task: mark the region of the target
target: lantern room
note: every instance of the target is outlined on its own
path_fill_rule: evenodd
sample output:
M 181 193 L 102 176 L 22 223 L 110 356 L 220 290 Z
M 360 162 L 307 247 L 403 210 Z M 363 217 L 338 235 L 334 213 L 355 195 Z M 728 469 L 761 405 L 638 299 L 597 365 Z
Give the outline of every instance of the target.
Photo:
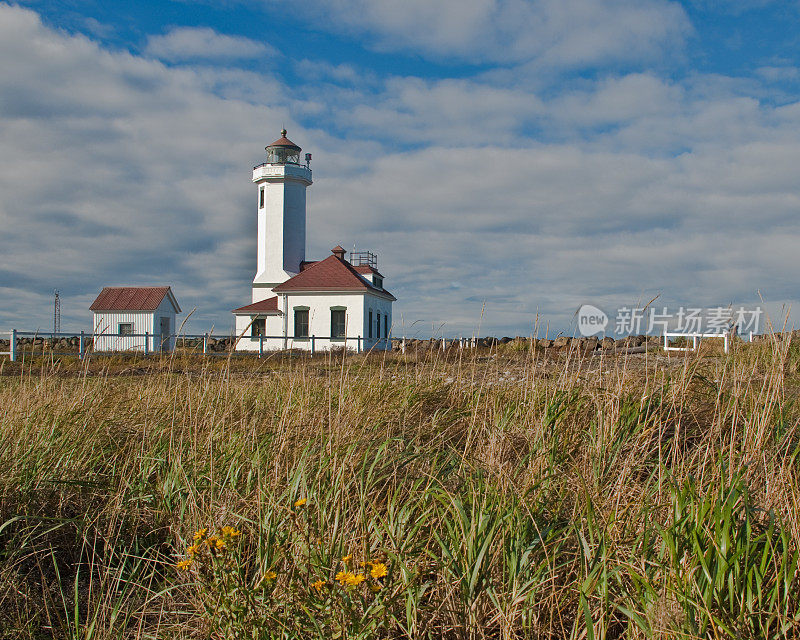
M 301 148 L 286 138 L 287 131 L 283 128 L 280 138 L 269 145 L 265 148 L 267 156 L 267 163 L 272 164 L 300 164 L 300 156 Z

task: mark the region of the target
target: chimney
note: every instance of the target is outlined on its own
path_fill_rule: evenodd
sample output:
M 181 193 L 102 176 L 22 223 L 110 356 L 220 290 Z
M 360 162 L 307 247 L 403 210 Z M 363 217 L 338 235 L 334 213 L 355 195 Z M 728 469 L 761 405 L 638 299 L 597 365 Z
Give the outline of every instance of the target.
M 336 245 L 338 246 L 334 247 L 331 251 L 334 256 L 341 260 L 344 260 L 344 258 L 346 251 L 342 246 Z

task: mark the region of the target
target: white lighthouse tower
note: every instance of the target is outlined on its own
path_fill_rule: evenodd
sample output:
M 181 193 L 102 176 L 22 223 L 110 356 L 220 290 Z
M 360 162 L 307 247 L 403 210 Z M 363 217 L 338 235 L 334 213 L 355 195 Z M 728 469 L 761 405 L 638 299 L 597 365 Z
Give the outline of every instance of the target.
M 253 182 L 258 185 L 258 213 L 257 268 L 252 291 L 252 302 L 259 302 L 274 295 L 272 289 L 300 272 L 302 263 L 305 259 L 306 231 L 306 188 L 312 184 L 312 173 L 309 166 L 311 155 L 306 153 L 304 165 L 300 163 L 301 148 L 289 140 L 284 129 L 280 138 L 266 147 L 267 161 L 253 168 Z

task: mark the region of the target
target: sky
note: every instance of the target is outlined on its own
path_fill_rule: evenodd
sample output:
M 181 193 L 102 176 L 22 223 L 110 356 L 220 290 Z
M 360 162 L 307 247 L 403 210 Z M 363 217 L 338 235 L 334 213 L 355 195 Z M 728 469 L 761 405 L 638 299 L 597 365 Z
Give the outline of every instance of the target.
M 576 309 L 588 302 L 613 317 L 617 310 L 655 300 L 659 308 L 765 305 L 777 324 L 800 296 L 800 0 L 314 0 L 137 1 L 41 0 L 0 6 L 0 329 L 52 329 L 53 291 L 61 291 L 63 330 L 90 329 L 89 305 L 103 286 L 170 284 L 188 318 L 185 330 L 230 332 L 233 308 L 248 303 L 255 269 L 256 190 L 250 171 L 282 129 L 313 158 L 314 183 L 308 190 L 307 259 L 322 259 L 336 244 L 376 252 L 386 286 L 395 296 L 394 335 L 531 335 L 574 330 Z

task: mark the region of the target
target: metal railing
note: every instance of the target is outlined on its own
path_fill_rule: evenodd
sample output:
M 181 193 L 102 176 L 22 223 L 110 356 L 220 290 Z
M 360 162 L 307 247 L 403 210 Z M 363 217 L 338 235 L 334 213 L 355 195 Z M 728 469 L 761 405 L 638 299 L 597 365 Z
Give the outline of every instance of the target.
M 215 336 L 211 333 L 195 334 L 127 333 L 91 332 L 75 332 L 48 333 L 13 330 L 9 331 L 9 349 L 0 353 L 8 356 L 13 363 L 21 353 L 34 352 L 49 346 L 46 351 L 48 355 L 76 356 L 82 360 L 89 354 L 110 354 L 114 353 L 148 355 L 169 352 L 179 349 L 193 349 L 205 356 L 228 355 L 232 353 L 239 355 L 257 354 L 260 358 L 268 351 L 307 351 L 311 356 L 320 351 L 328 351 L 341 349 L 358 353 L 373 351 L 392 350 L 392 337 L 374 339 L 361 337 L 315 336 Z M 58 349 L 62 338 L 77 339 L 77 343 L 68 351 Z M 107 341 L 114 339 L 125 340 L 123 348 Z M 35 341 L 20 345 L 20 339 L 31 338 Z M 254 345 L 258 348 L 242 348 L 242 345 Z M 221 342 L 224 346 L 218 350 L 214 348 Z M 97 348 L 98 345 L 112 348 Z
M 693 333 L 663 332 L 663 339 L 664 342 L 663 347 L 665 351 L 695 351 L 702 340 L 715 338 L 723 340 L 723 345 L 724 353 L 729 353 L 731 335 L 729 332 L 721 333 Z M 687 346 L 670 346 L 669 341 L 670 338 L 685 338 L 687 341 Z M 691 339 L 691 348 L 688 345 L 688 339 Z

